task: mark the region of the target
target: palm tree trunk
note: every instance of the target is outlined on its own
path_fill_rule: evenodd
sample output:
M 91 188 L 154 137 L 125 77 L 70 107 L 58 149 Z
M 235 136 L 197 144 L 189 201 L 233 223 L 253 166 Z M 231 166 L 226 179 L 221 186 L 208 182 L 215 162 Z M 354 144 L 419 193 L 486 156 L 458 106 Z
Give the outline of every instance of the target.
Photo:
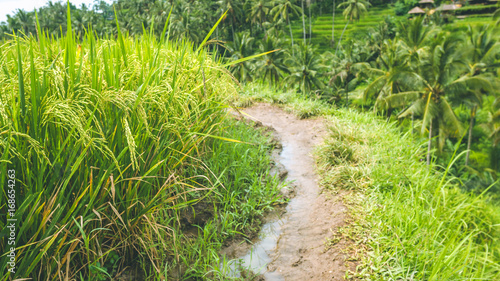
M 266 40 L 267 36 L 267 32 L 264 24 L 263 23 L 267 21 L 266 18 L 265 14 L 264 13 L 264 17 L 262 21 L 262 17 L 260 21 L 260 26 L 262 27 L 264 31 L 264 35 L 263 40 Z
M 294 46 L 293 35 L 290 20 L 289 22 L 289 17 L 288 19 L 288 23 L 290 31 L 291 40 L 292 46 L 292 54 L 294 57 Z
M 349 106 L 349 99 L 348 92 L 349 94 L 348 89 L 348 84 L 346 80 L 344 87 L 345 97 L 345 107 L 348 108 Z
M 333 48 L 335 42 L 334 39 L 334 27 L 335 11 L 335 0 L 333 0 L 333 10 L 332 17 L 333 15 L 332 22 L 332 41 L 331 43 Z
M 303 34 L 304 46 L 306 43 L 306 31 L 305 24 L 304 7 L 304 0 L 301 1 L 302 15 L 303 30 Z
M 311 4 L 313 3 L 309 2 L 309 43 L 311 43 L 312 39 L 312 26 L 311 11 Z
M 234 41 L 234 37 L 235 33 L 234 28 L 234 24 L 233 21 L 231 26 L 232 32 L 232 41 Z
M 411 118 L 412 116 L 411 123 L 412 121 L 411 126 L 411 130 L 412 142 L 414 138 L 414 113 L 412 113 L 412 114 Z
M 346 102 L 346 108 L 350 107 L 349 106 L 349 99 L 348 92 L 346 89 L 345 93 L 346 92 L 345 96 Z
M 349 22 L 348 20 L 344 28 L 338 43 L 336 50 L 336 55 L 340 46 L 341 41 L 347 26 L 349 23 Z
M 432 119 L 430 120 L 429 135 L 428 145 L 427 158 L 427 165 L 430 165 L 431 155 L 432 139 Z
M 465 165 L 468 166 L 469 161 L 470 153 L 472 138 L 472 132 L 475 120 L 477 105 L 475 105 L 471 110 L 471 116 L 469 128 L 468 142 L 467 149 Z

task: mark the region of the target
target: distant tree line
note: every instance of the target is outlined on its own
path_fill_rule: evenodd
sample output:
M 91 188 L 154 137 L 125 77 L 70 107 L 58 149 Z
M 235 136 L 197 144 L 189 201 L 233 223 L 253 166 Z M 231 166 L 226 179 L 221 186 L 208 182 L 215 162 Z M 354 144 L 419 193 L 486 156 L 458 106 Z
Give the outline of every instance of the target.
M 318 14 L 322 11 L 331 10 L 334 1 L 318 0 L 277 0 L 273 1 L 257 0 L 221 0 L 213 1 L 205 0 L 201 1 L 185 0 L 115 0 L 112 5 L 104 1 L 95 0 L 93 6 L 87 6 L 83 4 L 79 7 L 70 4 L 72 19 L 72 26 L 81 34 L 90 26 L 99 35 L 116 34 L 116 26 L 114 18 L 114 9 L 116 9 L 120 27 L 128 31 L 131 35 L 142 34 L 143 29 L 154 27 L 159 36 L 167 18 L 170 10 L 173 6 L 171 25 L 171 38 L 189 38 L 196 43 L 200 41 L 222 14 L 227 11 L 227 15 L 219 29 L 218 39 L 231 40 L 236 32 L 249 30 L 253 36 L 263 36 L 266 30 L 285 26 L 293 19 L 299 19 L 302 15 L 302 7 L 311 11 L 304 16 Z M 67 3 L 63 1 L 49 1 L 47 5 L 36 10 L 41 27 L 57 37 L 66 30 L 66 13 Z M 20 32 L 27 34 L 36 32 L 35 26 L 36 20 L 34 11 L 17 10 L 14 14 L 7 16 L 7 21 L 0 24 L 0 39 L 4 38 L 13 32 Z M 373 1 L 374 6 L 385 1 Z

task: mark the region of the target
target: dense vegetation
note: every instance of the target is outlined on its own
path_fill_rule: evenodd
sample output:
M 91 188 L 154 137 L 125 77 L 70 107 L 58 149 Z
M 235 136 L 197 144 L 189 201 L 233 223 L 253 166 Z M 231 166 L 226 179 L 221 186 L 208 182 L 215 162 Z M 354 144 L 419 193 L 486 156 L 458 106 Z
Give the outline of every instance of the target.
M 426 215 L 415 224 L 419 231 L 393 232 L 396 223 L 378 212 L 372 222 L 386 221 L 390 227 L 372 230 L 387 238 L 384 248 L 398 257 L 409 243 L 421 243 L 430 253 L 453 251 L 430 271 L 417 254 L 390 266 L 402 271 L 393 278 L 431 278 L 443 266 L 471 262 L 463 272 L 498 278 L 498 270 L 488 262 L 498 262 L 498 249 L 493 247 L 497 237 L 490 206 L 482 207 L 486 200 L 456 190 L 498 196 L 500 168 L 500 44 L 499 12 L 449 23 L 438 12 L 410 20 L 403 16 L 417 1 L 399 0 L 389 5 L 384 1 L 349 0 L 345 1 L 241 0 L 197 1 L 116 0 L 113 7 L 102 1 L 91 7 L 77 7 L 55 2 L 34 12 L 18 11 L 0 26 L 0 110 L 2 182 L 9 168 L 16 168 L 22 203 L 16 214 L 25 222 L 18 235 L 19 243 L 27 246 L 19 251 L 20 270 L 33 276 L 64 276 L 66 265 L 72 269 L 69 276 L 81 271 L 82 278 L 117 273 L 117 255 L 140 261 L 146 273 L 157 276 L 179 270 L 187 276 L 213 278 L 224 276 L 216 252 L 224 239 L 251 227 L 256 217 L 276 199 L 275 183 L 263 187 L 259 177 L 237 181 L 251 166 L 256 175 L 265 175 L 269 159 L 254 156 L 227 170 L 223 165 L 239 153 L 262 154 L 269 147 L 227 143 L 229 137 L 262 144 L 266 141 L 225 119 L 226 102 L 238 92 L 232 77 L 245 86 L 239 102 L 242 106 L 257 98 L 283 104 L 303 117 L 334 112 L 332 107 L 346 107 L 374 112 L 399 126 L 379 129 L 378 135 L 389 129 L 387 139 L 398 143 L 396 131 L 407 133 L 412 148 L 425 149 L 426 154 L 417 157 L 434 170 L 416 166 L 408 180 L 387 178 L 377 172 L 368 176 L 392 183 L 374 193 L 391 212 L 409 202 Z M 200 226 L 200 236 L 192 239 L 184 238 L 181 220 L 186 207 L 206 197 L 212 220 L 187 224 Z M 430 205 L 441 217 L 469 213 L 463 226 L 458 216 L 444 233 L 442 225 L 419 225 L 425 219 L 440 218 L 426 212 Z M 404 150 L 402 161 L 392 163 L 394 169 L 402 165 L 414 166 L 415 154 Z M 438 232 L 437 236 L 427 240 L 417 235 L 429 227 Z M 455 260 L 464 244 L 473 260 Z M 432 174 L 435 170 L 457 179 L 454 185 L 443 184 L 450 179 Z M 402 239 L 402 248 L 388 245 L 396 240 L 391 233 Z M 342 118 L 361 118 L 354 113 L 339 113 Z M 390 263 L 381 252 L 380 268 Z M 233 77 L 220 64 L 227 60 Z M 206 23 L 216 23 L 222 14 L 221 23 L 214 29 Z M 451 167 L 447 166 L 456 154 L 462 154 Z M 467 6 L 464 13 L 483 9 Z M 243 59 L 261 53 L 266 54 L 251 60 Z M 254 201 L 253 195 L 261 196 L 263 201 Z M 326 25 L 331 13 L 331 31 Z M 494 250 L 488 253 L 481 243 Z M 451 279 L 458 272 L 449 270 Z M 213 32 L 211 41 L 204 37 Z M 190 247 L 180 247 L 186 240 Z M 461 234 L 455 229 L 468 229 Z
M 334 117 L 329 118 L 330 135 L 323 146 L 318 147 L 319 165 L 325 186 L 334 190 L 345 189 L 354 191 L 344 198 L 345 205 L 350 207 L 354 223 L 335 232 L 331 238 L 332 244 L 340 238 L 356 240 L 356 244 L 350 251 L 352 259 L 361 261 L 358 270 L 349 275 L 372 280 L 495 280 L 500 279 L 500 247 L 499 208 L 492 205 L 488 196 L 465 193 L 459 189 L 458 178 L 447 178 L 447 173 L 455 163 L 451 162 L 443 173 L 438 173 L 418 159 L 425 158 L 425 151 L 413 142 L 410 133 L 402 136 L 395 123 L 386 123 L 370 114 L 343 109 L 334 112 Z
M 499 186 L 497 182 L 500 165 L 499 130 L 500 99 L 498 95 L 500 88 L 498 67 L 500 60 L 499 29 L 497 24 L 489 18 L 476 25 L 448 24 L 440 25 L 439 18 L 417 18 L 413 20 L 397 20 L 389 17 L 363 38 L 349 41 L 337 54 L 337 45 L 331 51 L 320 54 L 313 45 L 299 43 L 294 47 L 273 53 L 253 62 L 242 63 L 233 68 L 233 74 L 242 81 L 262 80 L 285 89 L 297 89 L 303 95 L 324 100 L 338 105 L 355 106 L 362 110 L 373 109 L 390 119 L 399 120 L 403 131 L 410 131 L 418 143 L 427 138 L 427 164 L 434 160 L 443 167 L 449 161 L 456 144 L 461 143 L 460 151 L 471 150 L 451 173 L 462 178 L 464 189 L 481 191 L 493 184 L 492 191 L 498 194 Z M 252 47 L 256 39 L 246 33 L 236 38 L 230 45 L 243 46 L 233 53 L 238 58 L 252 55 Z M 259 45 L 258 52 L 268 51 L 283 45 L 282 39 L 270 36 Z
M 333 108 L 321 100 L 314 101 L 303 95 L 298 95 L 292 91 L 285 92 L 264 85 L 252 84 L 245 88 L 239 100 L 241 106 L 248 106 L 255 102 L 268 102 L 303 117 L 321 116 L 327 119 L 328 133 L 324 143 L 316 148 L 317 164 L 322 186 L 327 190 L 339 194 L 350 213 L 349 223 L 328 235 L 325 242 L 326 250 L 341 240 L 353 241 L 352 245 L 344 249 L 350 261 L 356 261 L 358 265 L 355 271 L 346 273 L 346 278 L 359 278 L 363 280 L 495 280 L 500 278 L 500 208 L 494 198 L 486 193 L 478 194 L 462 191 L 459 177 L 450 177 L 450 172 L 466 154 L 454 151 L 454 160 L 447 164 L 444 171 L 436 171 L 440 167 L 425 164 L 426 150 L 417 143 L 409 132 L 402 133 L 396 122 L 386 122 L 382 116 L 377 116 L 371 112 L 359 112 L 353 109 Z
M 0 253 L 10 253 L 8 219 L 17 219 L 15 233 L 15 273 L 5 264 L 12 259 L 5 254 L 0 259 L 2 267 L 1 281 L 19 278 L 50 279 L 107 280 L 130 268 L 125 274 L 134 278 L 173 277 L 177 274 L 188 277 L 210 276 L 215 278 L 225 272 L 217 253 L 225 239 L 248 231 L 258 223 L 257 219 L 269 205 L 279 199 L 277 180 L 269 175 L 270 160 L 266 153 L 271 149 L 268 139 L 240 124 L 227 120 L 227 102 L 235 93 L 235 85 L 227 70 L 202 48 L 196 48 L 188 41 L 157 40 L 150 30 L 137 39 L 119 33 L 117 40 L 97 38 L 90 28 L 79 41 L 68 20 L 66 35 L 56 40 L 38 26 L 36 37 L 17 36 L 13 39 L 4 41 L 0 47 L 0 135 L 1 221 Z M 13 198 L 7 192 L 7 183 L 15 192 L 15 211 L 7 214 L 7 202 Z

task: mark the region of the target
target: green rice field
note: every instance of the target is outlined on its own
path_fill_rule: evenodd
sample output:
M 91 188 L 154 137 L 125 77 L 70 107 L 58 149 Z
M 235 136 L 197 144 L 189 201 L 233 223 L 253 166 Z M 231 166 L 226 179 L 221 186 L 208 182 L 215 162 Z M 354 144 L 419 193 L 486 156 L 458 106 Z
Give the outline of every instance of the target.
M 359 22 L 353 22 L 348 24 L 343 39 L 356 38 L 360 37 L 368 32 L 370 28 L 374 28 L 388 16 L 395 16 L 393 8 L 383 7 L 373 7 L 368 9 L 368 13 L 361 18 Z M 323 15 L 314 17 L 312 21 L 312 33 L 311 42 L 317 46 L 322 50 L 327 50 L 331 47 L 332 29 L 332 15 L 331 11 L 324 11 Z M 335 23 L 334 36 L 337 43 L 347 22 L 342 14 L 342 9 L 336 9 L 335 18 Z M 292 24 L 294 39 L 297 40 L 303 40 L 303 35 L 302 24 L 301 20 L 297 19 Z M 309 25 L 306 21 L 306 30 L 309 31 Z
M 162 279 L 183 276 L 200 277 L 210 273 L 214 278 L 223 272 L 218 252 L 224 240 L 250 231 L 258 225 L 258 218 L 279 199 L 276 179 L 269 175 L 271 161 L 267 154 L 272 147 L 265 133 L 256 131 L 227 119 L 228 101 L 236 94 L 236 85 L 224 66 L 202 48 L 185 41 L 172 41 L 164 36 L 159 40 L 151 30 L 136 38 L 118 33 L 117 38 L 97 38 L 90 28 L 81 39 L 77 39 L 68 20 L 68 32 L 60 38 L 54 38 L 38 27 L 36 36 L 14 35 L 0 45 L 0 183 L 11 188 L 2 188 L 1 204 L 3 213 L 0 222 L 0 253 L 7 253 L 0 257 L 2 269 L 10 268 L 0 279 L 31 278 L 35 280 L 104 280 L 119 275 L 119 268 L 125 277 Z M 13 232 L 7 227 L 9 220 L 18 220 Z M 249 157 L 237 162 L 231 161 L 242 155 Z

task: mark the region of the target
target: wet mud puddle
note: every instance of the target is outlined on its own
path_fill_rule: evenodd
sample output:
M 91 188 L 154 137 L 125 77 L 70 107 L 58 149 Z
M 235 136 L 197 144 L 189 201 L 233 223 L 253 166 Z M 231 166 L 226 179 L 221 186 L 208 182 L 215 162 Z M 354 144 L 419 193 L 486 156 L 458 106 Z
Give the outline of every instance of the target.
M 332 200 L 321 194 L 314 168 L 313 149 L 322 139 L 325 132 L 323 119 L 314 119 L 300 120 L 278 108 L 265 104 L 260 104 L 244 110 L 249 119 L 260 122 L 265 126 L 274 129 L 276 136 L 282 144 L 282 152 L 274 159 L 287 170 L 287 181 L 292 181 L 295 188 L 295 197 L 290 200 L 286 208 L 285 214 L 280 217 L 275 215 L 267 218 L 267 222 L 263 226 L 258 238 L 248 250 L 229 262 L 232 270 L 231 275 L 235 277 L 247 278 L 252 276 L 242 276 L 243 269 L 261 277 L 255 280 L 329 280 L 343 277 L 346 269 L 340 252 L 333 249 L 325 250 L 325 238 L 330 235 L 332 230 L 343 225 L 345 216 L 345 207 L 337 200 Z

